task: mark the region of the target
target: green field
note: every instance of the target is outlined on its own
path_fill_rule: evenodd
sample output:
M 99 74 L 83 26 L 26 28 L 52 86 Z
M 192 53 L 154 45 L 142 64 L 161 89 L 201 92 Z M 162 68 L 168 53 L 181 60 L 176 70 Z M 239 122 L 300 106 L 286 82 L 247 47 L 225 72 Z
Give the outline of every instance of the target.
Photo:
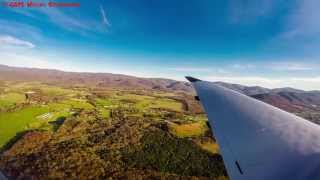
M 176 177 L 187 175 L 203 176 L 219 178 L 225 178 L 226 176 L 222 162 L 218 153 L 219 149 L 212 137 L 207 137 L 208 128 L 206 122 L 206 117 L 202 114 L 193 114 L 183 109 L 183 104 L 176 99 L 184 99 L 171 92 L 130 90 L 100 89 L 62 87 L 35 82 L 27 83 L 18 83 L 6 82 L 0 93 L 0 169 L 4 167 L 14 168 L 27 174 L 33 172 L 25 169 L 27 167 L 37 168 L 41 172 L 48 172 L 44 178 L 49 177 L 53 179 L 57 177 L 64 178 L 71 177 L 67 172 L 77 172 L 77 177 L 73 176 L 75 178 L 92 176 L 104 179 L 109 176 L 103 172 L 112 173 L 116 170 L 123 175 L 125 169 L 132 171 L 141 168 L 138 172 L 153 174 L 162 173 L 161 177 L 166 177 L 166 173 L 172 174 Z M 186 163 L 190 154 L 196 163 L 191 165 Z M 20 158 L 35 158 L 34 162 L 21 160 Z M 42 179 L 38 175 L 30 174 L 25 177 L 35 177 Z M 47 156 L 34 156 L 38 152 Z M 161 148 L 160 153 L 151 147 Z M 2 159 L 2 155 L 11 157 Z M 177 158 L 172 159 L 173 153 Z M 6 161 L 6 159 L 13 159 L 13 161 Z M 50 164 L 50 171 L 48 171 L 48 164 Z M 215 167 L 215 172 L 210 170 Z M 129 172 L 127 177 L 131 177 Z
M 169 123 L 169 125 L 171 132 L 179 137 L 191 137 L 200 136 L 208 130 L 208 128 L 206 125 L 205 121 L 199 121 L 199 122 L 184 124 Z
M 36 117 L 42 114 L 49 112 L 49 108 L 47 107 L 43 107 L 36 106 L 32 107 L 28 107 L 15 112 L 12 112 L 0 113 L 0 147 L 4 145 L 7 142 L 13 137 L 17 134 L 16 133 L 27 129 L 27 125 L 31 123 L 33 123 L 39 121 Z
M 3 109 L 0 113 L 0 147 L 4 145 L 19 132 L 32 129 L 39 129 L 50 130 L 50 122 L 62 117 L 68 117 L 74 113 L 80 111 L 95 111 L 99 117 L 106 119 L 110 119 L 111 112 L 120 107 L 127 108 L 131 107 L 131 110 L 125 113 L 130 116 L 142 117 L 143 113 L 152 114 L 158 109 L 169 111 L 182 113 L 183 111 L 181 103 L 167 97 L 174 97 L 174 93 L 161 92 L 141 92 L 138 95 L 136 91 L 118 91 L 114 90 L 108 91 L 102 91 L 103 95 L 98 96 L 93 96 L 90 91 L 83 88 L 80 90 L 69 89 L 56 86 L 48 85 L 36 82 L 26 83 L 13 83 L 7 82 L 6 87 L 6 91 L 0 95 L 0 109 Z M 186 127 L 176 127 L 176 135 L 182 137 L 200 135 L 205 129 L 195 127 L 193 130 L 187 130 L 187 124 Z M 27 101 L 24 93 L 31 91 L 35 93 Z M 198 120 L 197 116 L 184 116 L 183 119 L 188 120 Z M 9 108 L 15 108 L 10 111 Z M 148 95 L 143 95 L 145 93 Z
M 11 92 L 12 93 L 1 94 L 0 97 L 0 108 L 5 108 L 10 107 L 19 103 L 21 103 L 25 101 L 25 96 L 23 94 L 19 93 Z
M 128 114 L 137 117 L 142 117 L 142 113 L 152 114 L 157 109 L 162 109 L 175 112 L 183 112 L 182 105 L 180 102 L 167 98 L 168 97 L 174 97 L 174 93 L 160 92 L 157 91 L 153 93 L 147 92 L 148 95 L 138 94 L 134 91 L 118 91 L 114 90 L 102 92 L 108 96 L 97 97 L 92 95 L 90 91 L 83 88 L 80 90 L 69 89 L 56 86 L 48 85 L 36 82 L 26 83 L 16 83 L 6 82 L 6 90 L 0 94 L 0 109 L 3 109 L 0 113 L 0 147 L 4 145 L 19 132 L 32 129 L 39 129 L 50 130 L 50 122 L 62 117 L 68 117 L 79 110 L 84 111 L 96 111 L 98 116 L 109 120 L 112 110 L 121 107 L 130 107 L 137 110 Z M 31 98 L 31 99 L 26 100 L 24 93 L 30 91 L 35 92 Z M 180 132 L 178 127 L 178 136 L 189 136 L 185 133 L 193 133 L 191 132 Z M 194 120 L 198 117 L 190 116 L 184 116 L 185 120 Z M 194 135 L 201 134 L 200 132 L 194 132 Z M 9 108 L 14 108 L 13 110 L 9 110 Z M 200 129 L 197 131 L 201 131 L 204 129 Z
M 123 100 L 127 100 L 136 101 L 135 106 L 140 109 L 141 109 L 160 108 L 173 110 L 174 111 L 181 112 L 182 110 L 182 104 L 176 101 L 170 99 L 164 98 L 159 98 L 151 96 L 138 95 L 134 94 L 124 94 L 126 95 L 117 96 L 118 99 Z

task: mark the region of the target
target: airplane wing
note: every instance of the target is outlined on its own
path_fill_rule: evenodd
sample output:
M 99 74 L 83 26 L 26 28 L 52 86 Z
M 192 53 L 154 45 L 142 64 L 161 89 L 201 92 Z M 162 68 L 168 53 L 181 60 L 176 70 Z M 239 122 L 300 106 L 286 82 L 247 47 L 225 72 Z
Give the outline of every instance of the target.
M 0 172 L 0 180 L 7 180 L 7 178 L 3 175 L 1 171 Z
M 286 179 L 295 180 L 311 180 L 320 179 L 320 126 L 287 112 L 232 90 L 217 85 L 211 82 L 202 81 L 191 77 L 186 77 L 193 85 L 198 95 L 196 99 L 200 100 L 207 114 L 214 135 L 217 140 L 229 177 L 233 180 L 282 180 Z

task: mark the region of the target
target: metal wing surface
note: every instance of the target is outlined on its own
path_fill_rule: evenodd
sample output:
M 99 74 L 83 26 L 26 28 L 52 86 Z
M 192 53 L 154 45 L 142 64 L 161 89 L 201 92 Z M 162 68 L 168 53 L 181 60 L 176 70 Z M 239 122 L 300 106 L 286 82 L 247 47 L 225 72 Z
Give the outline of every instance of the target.
M 260 101 L 226 88 L 222 87 L 211 82 L 203 81 L 190 77 L 186 77 L 193 85 L 198 95 L 198 97 L 206 112 L 214 135 L 218 142 L 220 149 L 228 174 L 232 180 L 282 180 L 286 179 L 295 180 L 302 180 L 309 179 L 313 180 L 320 179 L 320 126 L 294 115 Z

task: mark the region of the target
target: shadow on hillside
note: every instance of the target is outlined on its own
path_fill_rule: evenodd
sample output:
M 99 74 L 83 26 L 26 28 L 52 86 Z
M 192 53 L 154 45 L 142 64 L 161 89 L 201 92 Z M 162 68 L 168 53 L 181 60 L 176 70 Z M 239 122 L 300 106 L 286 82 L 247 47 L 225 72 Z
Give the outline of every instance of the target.
M 64 122 L 66 119 L 66 117 L 64 116 L 60 116 L 62 117 L 59 117 L 54 121 L 48 123 L 50 124 L 54 127 L 52 128 L 54 132 L 56 132 Z
M 31 132 L 31 130 L 24 130 L 26 131 L 21 131 L 17 133 L 16 134 L 16 135 L 9 140 L 5 145 L 0 148 L 0 154 L 1 154 L 6 151 L 8 150 L 18 141 L 26 134 L 29 132 Z

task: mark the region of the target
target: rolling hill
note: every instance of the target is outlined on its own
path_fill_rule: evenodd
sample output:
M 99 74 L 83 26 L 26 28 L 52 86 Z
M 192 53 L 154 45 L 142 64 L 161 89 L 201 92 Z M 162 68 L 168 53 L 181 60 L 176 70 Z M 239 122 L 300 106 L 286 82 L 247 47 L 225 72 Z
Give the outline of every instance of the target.
M 194 92 L 190 84 L 186 82 L 181 82 L 167 79 L 155 78 L 142 78 L 124 75 L 107 73 L 89 73 L 67 72 L 63 71 L 46 69 L 28 68 L 22 68 L 12 67 L 0 65 L 0 80 L 7 81 L 20 81 L 25 82 L 36 81 L 45 83 L 62 85 L 67 86 L 79 86 L 102 87 L 107 88 L 136 89 L 152 89 L 168 91 L 175 91 Z
M 70 87 L 84 86 L 96 88 L 133 89 L 158 90 L 173 92 L 180 92 L 190 94 L 194 94 L 194 91 L 191 85 L 187 82 L 178 81 L 160 78 L 144 78 L 118 74 L 104 73 L 67 72 L 58 70 L 30 68 L 22 68 L 0 65 L 0 80 L 5 81 L 10 81 L 29 82 L 36 81 L 49 84 L 55 84 Z M 307 110 L 310 111 L 318 111 L 320 108 L 320 91 L 306 91 L 290 88 L 282 88 L 272 89 L 256 86 L 245 86 L 237 84 L 233 84 L 222 82 L 216 82 L 217 84 L 237 91 L 268 103 L 290 112 L 296 113 L 300 113 Z
M 130 178 L 143 179 L 228 179 L 219 151 L 219 147 L 209 128 L 206 117 L 200 105 L 194 98 L 194 89 L 189 83 L 167 79 L 155 78 L 142 78 L 123 75 L 104 73 L 79 73 L 45 69 L 11 67 L 0 65 L 0 170 L 11 179 L 64 179 L 72 177 L 71 179 L 104 179 L 111 177 L 118 179 L 126 179 Z M 270 89 L 256 86 L 252 87 L 221 82 L 215 82 L 220 85 L 250 96 L 278 107 L 320 124 L 320 93 L 316 91 L 305 91 L 289 88 Z

